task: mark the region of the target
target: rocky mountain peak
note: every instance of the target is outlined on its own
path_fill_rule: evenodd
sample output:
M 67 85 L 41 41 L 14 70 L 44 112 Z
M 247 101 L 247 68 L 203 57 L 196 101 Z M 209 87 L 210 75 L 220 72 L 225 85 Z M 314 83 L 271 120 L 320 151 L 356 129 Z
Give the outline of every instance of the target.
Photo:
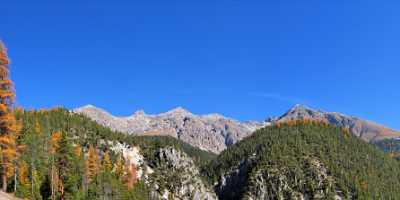
M 89 104 L 86 105 L 76 109 L 83 110 L 103 110 L 101 109 L 96 107 L 96 106 Z
M 89 104 L 86 105 L 81 107 L 82 109 L 85 108 L 89 109 L 92 108 L 97 108 L 93 105 Z
M 93 115 L 101 115 L 106 116 L 104 115 L 111 116 L 111 114 L 110 114 L 106 111 L 93 105 L 89 104 L 84 106 L 83 106 L 73 110 L 74 112 L 81 113 L 91 113 Z
M 334 125 L 347 128 L 353 133 L 357 136 L 366 141 L 371 141 L 389 138 L 399 137 L 400 133 L 396 131 L 387 128 L 381 125 L 365 120 L 335 112 L 327 112 L 320 110 L 313 109 L 303 105 L 298 104 L 293 107 L 279 118 L 274 121 L 284 122 L 285 121 L 294 120 L 309 119 L 319 121 L 324 121 Z
M 145 116 L 146 114 L 144 110 L 142 109 L 140 110 L 139 110 L 133 113 L 135 114 L 132 115 L 137 116 Z
M 191 116 L 195 115 L 182 107 L 178 107 L 176 108 L 175 108 L 167 112 L 160 114 L 161 115 L 176 116 Z
M 297 104 L 295 105 L 290 109 L 293 110 L 301 110 L 312 109 L 302 104 Z
M 322 120 L 324 113 L 323 111 L 316 110 L 308 107 L 304 105 L 298 104 L 287 111 L 284 115 L 283 115 L 278 119 L 282 121 L 289 120 L 302 119 L 309 118 L 318 120 Z

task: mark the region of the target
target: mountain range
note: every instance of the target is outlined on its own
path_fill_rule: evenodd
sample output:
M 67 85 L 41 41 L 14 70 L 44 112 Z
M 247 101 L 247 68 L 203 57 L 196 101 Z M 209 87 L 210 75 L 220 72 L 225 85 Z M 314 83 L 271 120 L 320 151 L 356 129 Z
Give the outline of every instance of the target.
M 400 199 L 400 163 L 389 154 L 362 140 L 355 134 L 351 135 L 347 130 L 324 122 L 299 120 L 294 123 L 285 118 L 292 112 L 264 123 L 264 127 L 257 130 L 233 144 L 218 154 L 196 148 L 179 138 L 164 134 L 159 135 L 129 134 L 112 130 L 83 115 L 61 108 L 56 108 L 50 110 L 26 111 L 19 110 L 16 114 L 17 119 L 23 122 L 24 132 L 22 141 L 28 141 L 28 149 L 23 157 L 25 163 L 34 160 L 40 175 L 37 179 L 38 184 L 32 189 L 32 184 L 19 185 L 16 195 L 28 199 L 50 199 L 51 194 L 45 188 L 51 188 L 45 177 L 51 178 L 49 171 L 54 166 L 49 158 L 54 154 L 45 147 L 53 145 L 61 135 L 56 158 L 68 169 L 66 177 L 68 190 L 65 199 L 126 199 L 145 200 L 149 199 L 174 200 L 218 200 L 242 199 L 246 200 L 271 199 L 292 199 L 296 200 L 313 199 Z M 167 116 L 179 122 L 175 115 L 179 113 L 192 120 L 210 120 L 210 115 L 200 116 L 189 114 L 181 108 L 172 112 L 156 115 L 151 115 L 150 120 L 166 120 L 165 124 L 172 121 Z M 297 106 L 291 110 L 312 112 L 303 106 Z M 85 108 L 97 113 L 97 109 L 91 106 Z M 30 198 L 33 189 L 38 198 Z M 204 132 L 204 137 L 212 133 Z M 132 180 L 133 188 L 128 187 Z M 194 134 L 199 132 L 187 133 L 180 134 Z M 86 182 L 92 176 L 91 182 Z M 89 174 L 95 170 L 95 174 Z
M 327 112 L 315 109 L 302 105 L 296 105 L 279 117 L 271 118 L 271 117 L 264 121 L 248 121 L 244 122 L 223 116 L 219 114 L 196 115 L 180 107 L 174 109 L 167 112 L 155 115 L 150 115 L 141 110 L 134 113 L 133 115 L 125 117 L 117 117 L 104 110 L 91 105 L 88 105 L 72 110 L 76 113 L 82 114 L 103 125 L 117 131 L 134 135 L 150 135 L 157 136 L 168 135 L 179 139 L 198 148 L 216 153 L 220 153 L 228 147 L 250 135 L 256 130 L 275 123 L 284 122 L 291 120 L 297 120 L 306 119 L 322 121 L 338 126 L 348 128 L 353 134 L 367 142 L 375 142 L 383 139 L 400 138 L 400 132 L 393 130 L 382 125 L 355 117 L 333 112 Z

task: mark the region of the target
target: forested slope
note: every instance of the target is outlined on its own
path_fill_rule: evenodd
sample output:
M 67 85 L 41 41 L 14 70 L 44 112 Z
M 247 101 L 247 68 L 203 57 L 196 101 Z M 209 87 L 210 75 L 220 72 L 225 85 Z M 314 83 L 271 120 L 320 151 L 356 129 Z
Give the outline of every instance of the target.
M 256 131 L 253 135 L 240 142 L 224 151 L 206 167 L 204 167 L 204 175 L 210 178 L 210 182 L 218 182 L 215 188 L 220 199 L 300 199 L 304 198 L 319 199 L 330 199 L 334 198 L 351 199 L 400 199 L 400 166 L 398 162 L 374 146 L 369 144 L 350 134 L 348 130 L 336 127 L 325 123 L 313 121 L 291 121 L 286 123 L 282 123 Z
M 154 160 L 155 152 L 164 147 L 172 147 L 188 155 L 199 165 L 207 162 L 216 155 L 200 150 L 171 137 L 135 137 L 112 131 L 81 115 L 76 114 L 62 108 L 56 108 L 51 110 L 27 111 L 18 108 L 15 112 L 16 118 L 21 127 L 17 139 L 20 155 L 17 160 L 16 192 L 17 196 L 33 199 L 61 198 L 70 199 L 149 199 L 150 189 L 141 181 L 137 180 L 137 166 L 127 166 L 127 161 L 119 153 L 112 148 L 118 144 L 123 144 L 140 148 L 140 153 L 146 157 L 146 162 Z M 8 188 L 12 192 L 14 185 L 14 181 L 10 179 Z

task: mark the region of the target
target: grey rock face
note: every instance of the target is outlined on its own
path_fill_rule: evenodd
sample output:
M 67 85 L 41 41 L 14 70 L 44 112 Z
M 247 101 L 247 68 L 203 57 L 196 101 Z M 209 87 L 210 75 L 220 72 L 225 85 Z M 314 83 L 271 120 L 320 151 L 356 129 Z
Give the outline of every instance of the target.
M 287 199 L 301 200 L 312 199 L 344 199 L 340 191 L 336 190 L 334 178 L 328 174 L 328 171 L 322 163 L 316 159 L 309 159 L 308 161 L 309 169 L 307 170 L 308 182 L 302 184 L 309 184 L 313 185 L 312 190 L 304 192 L 298 190 L 299 186 L 298 183 L 293 183 L 290 178 L 291 174 L 288 169 L 282 168 L 271 168 L 258 170 L 249 180 L 249 188 L 244 196 L 244 199 L 252 200 Z
M 326 112 L 312 109 L 302 105 L 297 105 L 286 113 L 274 121 L 282 122 L 290 120 L 303 119 L 309 119 L 323 121 L 339 126 L 348 128 L 354 134 L 364 140 L 368 142 L 388 138 L 395 138 L 400 137 L 400 132 L 395 131 L 370 121 L 362 120 L 356 117 L 348 116 L 338 113 L 330 112 Z
M 217 197 L 210 187 L 203 183 L 201 179 L 199 169 L 195 165 L 192 159 L 186 155 L 186 154 L 171 147 L 159 149 L 156 156 L 157 161 L 154 167 L 156 170 L 149 178 L 154 181 L 152 188 L 156 188 L 155 196 L 162 199 L 198 200 L 216 200 Z M 162 185 L 163 182 L 166 185 Z
M 309 158 L 305 159 L 307 163 L 308 168 L 304 169 L 303 174 L 306 178 L 295 180 L 293 171 L 289 168 L 283 167 L 266 166 L 261 168 L 253 168 L 252 165 L 256 163 L 255 158 L 251 157 L 242 161 L 236 166 L 234 166 L 221 177 L 215 186 L 215 190 L 219 197 L 219 199 L 233 199 L 256 200 L 273 200 L 277 199 L 282 200 L 289 199 L 300 200 L 323 199 L 333 199 L 337 200 L 344 199 L 342 191 L 337 190 L 334 177 L 328 174 L 328 169 L 317 158 Z M 312 185 L 312 190 L 301 188 L 306 185 Z M 240 188 L 245 188 L 244 190 L 240 190 Z
M 177 138 L 198 148 L 216 153 L 221 152 L 229 146 L 246 137 L 256 130 L 266 125 L 266 123 L 254 122 L 240 122 L 217 114 L 201 115 L 195 115 L 182 108 L 177 108 L 165 113 L 154 115 L 146 115 L 143 111 L 139 111 L 128 117 L 117 117 L 112 115 L 101 109 L 91 106 L 86 106 L 74 110 L 74 112 L 83 114 L 96 121 L 100 124 L 109 127 L 114 130 L 136 135 L 168 135 Z
M 251 169 L 251 165 L 255 162 L 254 157 L 249 157 L 241 162 L 236 166 L 234 166 L 228 171 L 220 177 L 218 181 L 215 185 L 214 188 L 220 200 L 221 199 L 228 199 L 237 198 L 237 196 L 243 191 L 241 191 L 236 188 L 242 188 L 246 187 L 247 180 L 249 179 L 249 172 Z

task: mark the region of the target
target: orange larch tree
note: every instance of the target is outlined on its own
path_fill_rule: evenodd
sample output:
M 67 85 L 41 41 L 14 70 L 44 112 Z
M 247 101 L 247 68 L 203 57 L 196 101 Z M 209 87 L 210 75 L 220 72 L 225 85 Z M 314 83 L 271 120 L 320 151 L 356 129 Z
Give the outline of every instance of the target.
M 138 180 L 137 179 L 137 167 L 128 160 L 126 163 L 125 169 L 126 171 L 125 178 L 125 182 L 129 190 L 133 189 Z
M 114 169 L 114 172 L 116 176 L 119 180 L 123 178 L 124 170 L 124 162 L 122 158 L 120 157 L 119 157 L 116 162 Z
M 105 152 L 104 156 L 103 157 L 102 164 L 102 168 L 103 172 L 111 172 L 113 165 L 112 167 L 112 162 L 111 160 L 108 152 Z
M 16 142 L 16 133 L 18 128 L 16 122 L 13 112 L 15 93 L 13 82 L 10 79 L 9 66 L 9 60 L 7 54 L 7 50 L 2 42 L 0 40 L 0 156 L 1 168 L 2 190 L 6 192 L 7 186 L 7 179 L 13 175 L 14 173 L 15 166 L 14 166 L 17 155 Z
M 98 156 L 97 151 L 93 146 L 90 146 L 88 152 L 88 157 L 86 167 L 87 178 L 89 183 L 93 180 L 93 179 L 99 172 L 99 160 Z

